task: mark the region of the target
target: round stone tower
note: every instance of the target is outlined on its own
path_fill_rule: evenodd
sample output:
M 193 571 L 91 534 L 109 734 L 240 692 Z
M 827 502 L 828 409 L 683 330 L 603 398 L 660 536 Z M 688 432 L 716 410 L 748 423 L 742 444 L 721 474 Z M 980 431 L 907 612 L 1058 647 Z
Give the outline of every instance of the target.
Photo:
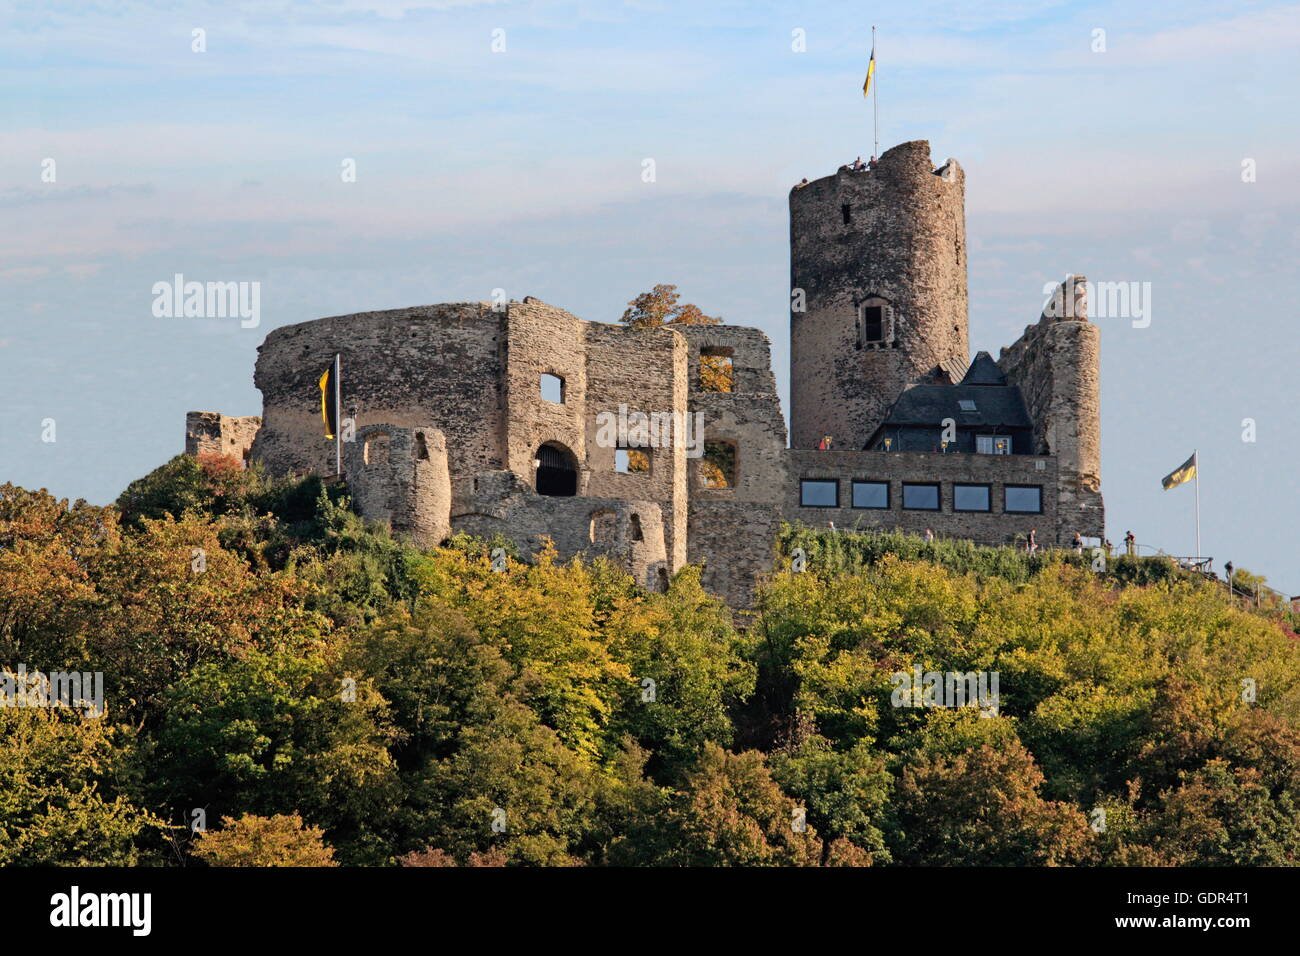
M 903 143 L 885 152 L 872 168 L 856 171 L 844 166 L 836 174 L 793 188 L 790 197 L 791 251 L 791 441 L 793 448 L 814 448 L 824 436 L 832 436 L 837 449 L 861 449 L 907 384 L 924 381 L 943 383 L 960 379 L 969 361 L 966 244 L 964 214 L 964 172 L 954 159 L 937 169 L 932 164 L 927 140 Z

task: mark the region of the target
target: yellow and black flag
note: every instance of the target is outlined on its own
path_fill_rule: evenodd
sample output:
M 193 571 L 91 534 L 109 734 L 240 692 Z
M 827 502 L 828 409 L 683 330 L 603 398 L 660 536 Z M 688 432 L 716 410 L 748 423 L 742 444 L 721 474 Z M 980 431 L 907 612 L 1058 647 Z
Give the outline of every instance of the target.
M 336 354 L 333 364 L 321 375 L 319 382 L 321 393 L 321 414 L 325 429 L 325 438 L 332 439 L 336 438 L 340 418 L 339 413 L 340 381 L 339 383 L 340 359 Z
M 1196 478 L 1197 474 L 1197 455 L 1195 451 L 1192 456 L 1178 468 L 1162 479 L 1162 486 L 1166 491 Z
M 863 87 L 863 94 L 865 99 L 869 94 L 870 88 L 874 73 L 875 65 L 874 39 L 866 76 Z

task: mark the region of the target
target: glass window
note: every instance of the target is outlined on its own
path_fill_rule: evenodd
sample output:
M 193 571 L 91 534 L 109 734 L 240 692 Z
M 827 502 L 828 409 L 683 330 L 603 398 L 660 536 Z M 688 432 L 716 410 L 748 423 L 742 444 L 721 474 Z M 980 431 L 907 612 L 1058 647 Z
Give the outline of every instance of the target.
M 991 510 L 991 497 L 989 485 L 955 484 L 953 506 L 955 511 L 980 512 L 987 512 Z
M 975 401 L 968 399 L 959 399 L 959 407 L 961 411 L 970 412 L 977 411 Z
M 853 481 L 852 486 L 852 507 L 868 509 L 888 509 L 890 505 L 889 486 L 888 482 L 878 481 Z
M 1004 491 L 1004 511 L 1011 513 L 1041 513 L 1042 509 L 1041 500 L 1041 486 L 1025 486 L 1007 485 Z
M 903 483 L 903 508 L 910 510 L 926 510 L 939 511 L 940 507 L 939 484 Z
M 801 507 L 838 507 L 838 482 L 834 480 L 817 480 L 803 479 L 801 483 Z
M 1010 455 L 1012 450 L 1012 436 L 982 435 L 976 435 L 976 453 Z

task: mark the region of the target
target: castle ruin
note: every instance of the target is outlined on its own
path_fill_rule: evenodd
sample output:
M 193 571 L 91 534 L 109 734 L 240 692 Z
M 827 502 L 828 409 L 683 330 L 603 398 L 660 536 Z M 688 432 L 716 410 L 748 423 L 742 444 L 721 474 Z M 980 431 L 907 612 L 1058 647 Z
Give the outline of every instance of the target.
M 660 590 L 685 563 L 703 565 L 703 585 L 738 608 L 750 605 L 756 581 L 774 564 L 774 539 L 783 520 L 840 528 L 904 529 L 1004 545 L 1035 531 L 1042 546 L 1101 536 L 1098 330 L 1087 320 L 1082 277 L 1068 277 L 1041 318 L 997 358 L 969 355 L 963 172 L 954 159 L 935 169 L 925 141 L 900 144 L 860 171 L 849 167 L 791 191 L 791 441 L 777 396 L 767 336 L 754 328 L 676 324 L 648 329 L 590 322 L 529 297 L 520 302 L 447 304 L 325 318 L 275 329 L 260 347 L 254 379 L 264 399 L 261 420 L 195 411 L 187 417 L 186 451 L 256 459 L 271 472 L 334 472 L 334 443 L 323 436 L 318 378 L 337 352 L 343 365 L 343 410 L 354 426 L 342 470 L 357 511 L 429 546 L 456 532 L 505 536 L 532 554 L 549 538 L 562 557 L 607 555 L 648 589 Z

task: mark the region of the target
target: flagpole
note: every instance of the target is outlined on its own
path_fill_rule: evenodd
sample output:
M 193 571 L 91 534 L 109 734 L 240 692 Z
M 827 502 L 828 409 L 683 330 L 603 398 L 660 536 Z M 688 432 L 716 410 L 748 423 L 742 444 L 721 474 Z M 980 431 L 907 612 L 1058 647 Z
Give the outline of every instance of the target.
M 876 80 L 876 95 L 873 102 L 874 122 L 873 132 L 874 136 L 873 155 L 873 159 L 879 159 L 878 109 L 878 78 L 873 76 Z M 872 31 L 872 55 L 874 56 L 876 37 L 876 28 L 873 24 Z
M 334 434 L 336 446 L 336 475 L 342 476 L 341 457 L 341 439 L 342 421 L 341 388 L 340 378 L 341 368 L 341 353 L 336 353 L 333 372 L 335 421 Z
M 1200 521 L 1199 473 L 1199 460 L 1198 451 L 1194 450 L 1193 458 L 1195 469 L 1195 490 L 1196 532 L 1196 542 L 1197 558 L 1202 557 L 1201 548 Z

